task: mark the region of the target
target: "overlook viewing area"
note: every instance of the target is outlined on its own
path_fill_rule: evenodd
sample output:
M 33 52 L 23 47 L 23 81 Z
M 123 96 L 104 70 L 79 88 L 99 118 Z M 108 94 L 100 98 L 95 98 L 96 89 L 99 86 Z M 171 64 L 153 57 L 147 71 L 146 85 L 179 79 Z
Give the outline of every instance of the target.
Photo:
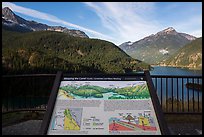
M 153 2 L 149 3 L 143 2 L 49 2 L 2 2 L 2 99 L 2 135 L 202 135 L 202 24 L 202 2 Z
M 39 132 L 43 117 L 46 110 L 47 104 L 54 80 L 56 75 L 54 74 L 32 74 L 28 75 L 8 75 L 2 76 L 3 83 L 2 112 L 2 134 L 38 134 Z M 155 75 L 151 75 L 157 94 L 161 106 L 169 129 L 172 134 L 197 135 L 202 134 L 202 85 L 200 90 L 192 87 L 190 88 L 186 88 L 186 83 L 196 83 L 201 85 L 202 81 L 202 76 L 173 76 Z M 27 125 L 25 131 L 18 131 L 19 127 Z

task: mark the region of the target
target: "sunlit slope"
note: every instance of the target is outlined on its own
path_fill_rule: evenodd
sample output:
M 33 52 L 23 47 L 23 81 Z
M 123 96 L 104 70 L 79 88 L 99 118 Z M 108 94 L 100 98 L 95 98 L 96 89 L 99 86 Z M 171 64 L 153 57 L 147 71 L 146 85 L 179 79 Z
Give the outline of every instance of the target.
M 185 67 L 193 69 L 202 69 L 202 37 L 200 38 L 198 38 L 190 43 L 186 45 L 170 58 L 165 62 L 164 61 L 165 65 L 167 65 L 179 67 Z

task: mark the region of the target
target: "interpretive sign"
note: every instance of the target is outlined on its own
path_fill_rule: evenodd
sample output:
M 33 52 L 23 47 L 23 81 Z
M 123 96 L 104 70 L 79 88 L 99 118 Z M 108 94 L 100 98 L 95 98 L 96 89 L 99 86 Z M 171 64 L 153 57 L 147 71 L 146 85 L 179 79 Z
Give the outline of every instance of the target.
M 48 104 L 48 107 L 42 124 L 41 133 L 50 135 L 55 134 L 97 135 L 120 135 L 124 134 L 135 135 L 149 135 L 168 134 L 168 132 L 158 99 L 154 90 L 152 82 L 148 71 L 143 74 L 115 75 L 87 75 L 85 76 L 69 75 L 58 73 L 53 88 Z

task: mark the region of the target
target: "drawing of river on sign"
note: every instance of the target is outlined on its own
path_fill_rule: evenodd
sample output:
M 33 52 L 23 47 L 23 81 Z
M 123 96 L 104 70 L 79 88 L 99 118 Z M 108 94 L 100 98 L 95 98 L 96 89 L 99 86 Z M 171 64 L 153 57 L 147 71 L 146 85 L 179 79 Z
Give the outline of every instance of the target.
M 82 113 L 82 108 L 68 108 L 66 109 L 58 109 L 55 113 L 53 120 L 51 129 L 54 130 L 61 130 L 59 129 L 68 130 L 80 130 L 81 121 Z
M 153 118 L 150 113 L 150 111 L 144 111 L 144 113 L 139 113 L 135 114 L 133 113 L 119 114 L 119 116 L 117 117 L 113 117 L 109 118 L 109 131 L 157 131 Z
M 96 100 L 103 99 L 101 100 L 107 99 L 105 100 L 112 99 L 149 99 L 150 97 L 149 91 L 148 88 L 146 81 L 122 81 L 124 82 L 118 81 L 73 81 L 63 81 L 60 86 L 58 94 L 58 99 L 98 99 Z

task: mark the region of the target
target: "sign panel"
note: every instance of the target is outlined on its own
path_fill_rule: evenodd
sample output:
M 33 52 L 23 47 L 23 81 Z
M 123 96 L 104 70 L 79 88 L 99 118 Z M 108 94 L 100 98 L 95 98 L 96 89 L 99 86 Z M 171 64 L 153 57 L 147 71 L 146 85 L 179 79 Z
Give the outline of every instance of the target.
M 125 134 L 134 135 L 158 135 L 163 133 L 163 129 L 161 129 L 161 125 L 158 120 L 158 116 L 153 103 L 151 91 L 145 76 L 140 75 L 136 76 L 136 75 L 128 77 L 119 75 L 110 77 L 104 76 L 103 77 L 97 76 L 92 77 L 64 76 L 61 78 L 59 86 L 57 90 L 52 109 L 49 122 L 46 123 L 47 128 L 45 133 L 49 135 L 58 134 L 72 134 L 80 135 L 84 134 L 89 135 L 121 135 Z

